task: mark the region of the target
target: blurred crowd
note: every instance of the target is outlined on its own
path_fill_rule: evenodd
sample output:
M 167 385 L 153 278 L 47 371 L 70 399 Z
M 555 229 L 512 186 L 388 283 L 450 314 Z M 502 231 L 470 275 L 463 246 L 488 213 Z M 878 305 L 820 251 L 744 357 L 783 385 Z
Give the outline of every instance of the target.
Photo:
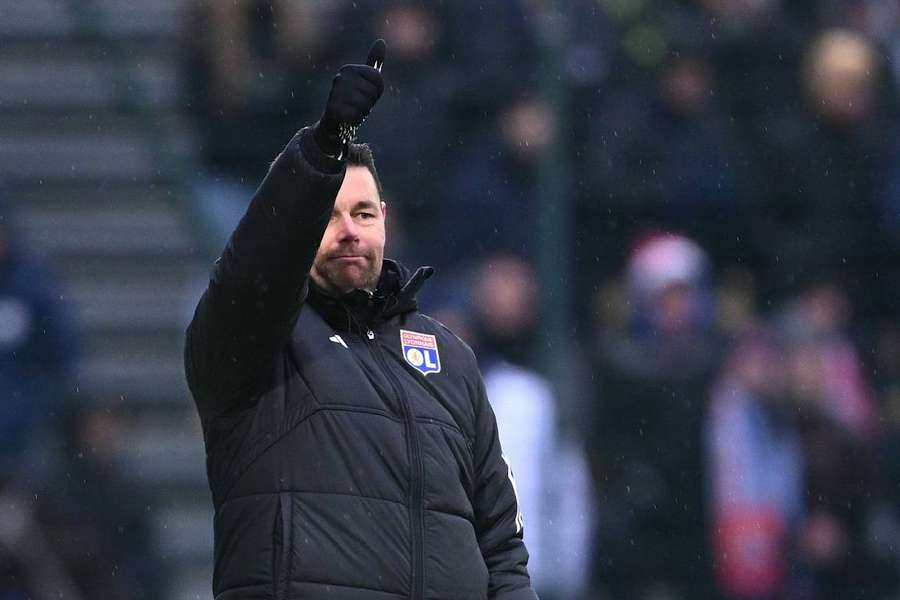
M 358 62 L 371 38 L 386 38 L 386 94 L 360 134 L 373 147 L 391 212 L 388 252 L 413 266 L 430 263 L 439 269 L 424 304 L 473 345 L 480 359 L 504 444 L 519 481 L 535 585 L 542 598 L 753 599 L 876 598 L 896 595 L 900 578 L 900 386 L 900 331 L 893 282 L 900 265 L 900 146 L 896 141 L 900 4 L 875 0 L 604 0 L 476 2 L 245 2 L 199 6 L 187 65 L 190 105 L 204 140 L 205 165 L 195 187 L 222 243 L 273 156 L 295 128 L 316 121 L 333 72 L 344 62 Z M 566 350 L 573 379 L 564 397 L 551 385 L 542 355 L 543 291 L 560 283 L 537 269 L 543 203 L 554 200 L 545 176 L 553 152 L 569 166 L 568 196 L 555 199 L 568 213 L 567 250 L 576 327 Z
M 51 267 L 30 253 L 18 236 L 14 212 L 0 197 L 0 394 L 5 401 L 0 417 L 0 600 L 23 600 L 64 597 L 72 599 L 103 598 L 122 600 L 159 598 L 166 587 L 161 561 L 153 554 L 147 498 L 138 484 L 122 471 L 123 423 L 120 412 L 93 403 L 79 391 L 75 366 L 80 355 L 81 337 L 64 293 Z
M 897 136 L 900 51 L 900 3 L 885 0 L 513 0 L 503 2 L 198 1 L 184 29 L 184 105 L 200 139 L 201 162 L 189 183 L 205 216 L 212 248 L 222 246 L 273 158 L 298 127 L 316 122 L 337 67 L 360 60 L 374 37 L 387 40 L 386 93 L 359 133 L 372 146 L 390 207 L 388 253 L 411 266 L 434 264 L 438 273 L 424 292 L 424 307 L 468 341 L 479 357 L 505 450 L 516 473 L 535 586 L 541 598 L 788 600 L 897 597 L 900 587 L 900 307 L 893 284 L 900 271 L 900 143 Z M 111 502 L 103 487 L 123 485 L 114 468 L 116 415 L 101 410 L 69 420 L 60 444 L 68 458 L 61 468 L 79 501 L 61 509 L 6 492 L 5 502 L 46 516 L 35 552 L 51 551 L 75 576 L 86 597 L 159 597 L 140 554 L 148 552 L 138 508 Z M 0 384 L 14 401 L 0 423 L 2 479 L 40 454 L 31 449 L 48 401 L 68 391 L 46 389 L 48 382 L 67 382 L 72 334 L 55 333 L 66 321 L 29 271 L 0 234 Z M 566 249 L 576 326 L 565 350 L 572 380 L 563 392 L 552 384 L 540 333 L 547 316 L 542 299 L 559 282 L 537 268 L 543 203 L 552 200 L 545 173 L 554 158 L 568 164 Z M 0 561 L 8 582 L 42 581 L 23 561 Z M 0 515 L 0 558 L 27 536 Z M 115 588 L 130 576 L 146 596 Z M 25 598 L 24 592 L 0 586 L 0 600 Z M 118 548 L 126 523 L 136 543 Z

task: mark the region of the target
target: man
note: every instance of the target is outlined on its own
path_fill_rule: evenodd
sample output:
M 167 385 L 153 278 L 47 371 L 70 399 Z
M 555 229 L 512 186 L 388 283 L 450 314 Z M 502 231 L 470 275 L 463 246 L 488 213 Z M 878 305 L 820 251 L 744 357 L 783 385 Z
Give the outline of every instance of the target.
M 526 569 L 527 557 L 511 472 L 501 453 L 496 426 L 472 352 L 444 327 L 417 311 L 415 295 L 433 270 L 420 267 L 412 276 L 399 264 L 383 259 L 385 209 L 370 151 L 349 141 L 383 91 L 384 42 L 377 41 L 365 65 L 345 65 L 335 77 L 324 113 L 315 126 L 301 130 L 277 157 L 219 260 L 187 332 L 185 359 L 187 378 L 201 417 L 207 452 L 207 470 L 216 513 L 214 591 L 217 600 L 267 598 L 535 600 Z

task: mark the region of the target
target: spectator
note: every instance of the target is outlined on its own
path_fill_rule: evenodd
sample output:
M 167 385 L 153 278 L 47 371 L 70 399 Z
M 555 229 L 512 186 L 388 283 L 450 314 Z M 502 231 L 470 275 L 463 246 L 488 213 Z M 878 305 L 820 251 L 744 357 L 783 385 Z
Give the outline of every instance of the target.
M 857 33 L 838 29 L 819 34 L 808 48 L 804 77 L 806 103 L 802 110 L 774 108 L 757 126 L 759 135 L 754 141 L 757 186 L 749 232 L 761 260 L 763 294 L 782 299 L 798 291 L 805 274 L 826 273 L 836 278 L 866 319 L 877 305 L 878 283 L 873 274 L 890 263 L 881 261 L 886 249 L 880 241 L 875 191 L 892 124 L 882 111 L 880 92 L 880 59 L 871 43 Z
M 215 2 L 198 0 L 191 15 L 184 76 L 187 101 L 200 133 L 203 171 L 193 181 L 205 217 L 218 246 L 237 223 L 258 181 L 265 174 L 271 159 L 281 148 L 270 145 L 282 132 L 318 118 L 317 110 L 328 90 L 311 83 L 322 78 L 311 76 L 328 61 L 322 36 L 329 22 L 324 3 L 250 0 Z
M 0 490 L 0 505 L 3 509 L 0 513 L 0 600 L 48 600 L 52 598 L 66 598 L 72 600 L 81 600 L 82 596 L 54 546 L 48 538 L 47 532 L 37 513 L 34 492 L 14 484 L 8 484 Z
M 820 281 L 810 285 L 781 311 L 776 322 L 791 342 L 791 364 L 790 381 L 796 396 L 816 403 L 810 409 L 827 417 L 854 438 L 864 441 L 873 440 L 877 426 L 874 399 L 859 354 L 847 331 L 851 316 L 851 305 L 845 293 L 835 285 L 827 281 Z
M 508 102 L 510 90 L 534 87 L 539 57 L 536 42 L 536 31 L 541 24 L 539 11 L 547 6 L 525 0 L 511 0 L 504 2 L 483 3 L 469 2 L 454 3 L 448 14 L 447 36 L 453 62 L 458 68 L 458 81 L 453 98 L 454 131 L 453 144 L 461 148 L 478 138 Z
M 717 75 L 706 48 L 690 39 L 676 42 L 656 77 L 645 82 L 625 86 L 607 100 L 598 100 L 601 107 L 593 109 L 597 116 L 588 123 L 591 132 L 584 156 L 582 175 L 589 184 L 581 202 L 588 219 L 581 220 L 583 246 L 594 249 L 597 261 L 588 277 L 606 276 L 619 248 L 636 235 L 649 228 L 674 228 L 684 232 L 715 252 L 715 256 L 727 256 L 737 261 L 734 230 L 737 223 L 737 171 L 740 142 L 719 101 Z M 595 233 L 599 230 L 604 232 L 598 241 Z
M 726 344 L 714 326 L 715 313 L 705 252 L 692 240 L 678 235 L 658 235 L 639 244 L 630 257 L 626 272 L 628 324 L 623 330 L 611 325 L 601 326 L 593 352 L 599 395 L 594 411 L 590 453 L 595 485 L 598 491 L 600 520 L 595 545 L 598 560 L 593 574 L 610 598 L 634 598 L 653 593 L 675 598 L 706 597 L 710 591 L 711 563 L 705 539 L 701 429 L 708 392 Z
M 168 582 L 163 564 L 153 553 L 146 493 L 124 475 L 119 460 L 127 434 L 122 417 L 106 408 L 97 407 L 88 409 L 75 409 L 69 416 L 66 431 L 66 454 L 56 473 L 39 496 L 37 515 L 47 541 L 54 551 L 84 598 L 101 598 L 111 600 L 154 600 L 162 598 Z
M 793 0 L 789 3 L 778 0 L 696 0 L 698 11 L 691 17 L 692 24 L 709 43 L 710 58 L 715 65 L 719 80 L 718 88 L 725 111 L 742 126 L 786 104 L 796 104 L 801 94 L 792 67 L 799 63 L 803 45 L 818 24 L 816 8 L 810 5 L 820 3 L 820 0 Z M 743 182 L 752 188 L 753 180 Z
M 709 533 L 715 552 L 716 578 L 721 593 L 725 598 L 762 600 L 793 597 L 796 573 L 792 573 L 794 540 L 804 512 L 804 459 L 800 431 L 786 393 L 782 351 L 774 334 L 761 328 L 744 336 L 730 357 L 718 382 L 713 389 L 710 409 L 705 421 L 707 489 L 710 495 Z
M 809 287 L 784 310 L 778 322 L 788 339 L 787 372 L 787 392 L 798 417 L 797 424 L 805 459 L 804 483 L 806 516 L 797 533 L 797 560 L 809 571 L 811 592 L 817 595 L 826 593 L 841 597 L 856 594 L 874 595 L 881 583 L 872 578 L 874 564 L 867 545 L 867 523 L 872 505 L 873 464 L 877 425 L 871 391 L 856 350 L 844 331 L 850 312 L 846 296 L 833 285 L 821 284 Z
M 6 481 L 36 476 L 29 451 L 53 426 L 51 415 L 59 413 L 72 389 L 76 356 L 76 345 L 72 323 L 62 301 L 62 293 L 54 277 L 46 267 L 35 259 L 17 242 L 13 214 L 5 205 L 0 205 L 0 397 L 4 398 L 4 409 L 0 415 L 0 489 Z M 31 484 L 19 481 L 27 487 Z
M 5 203 L 0 203 L 0 396 L 5 401 L 0 417 L 0 555 L 0 599 L 5 600 L 20 600 L 56 597 L 61 594 L 78 600 L 78 595 L 67 572 L 60 562 L 35 512 L 33 499 L 47 472 L 40 463 L 45 458 L 42 446 L 52 437 L 58 425 L 53 416 L 62 413 L 74 382 L 76 346 L 72 324 L 63 304 L 61 290 L 49 269 L 27 252 L 18 239 L 13 212 Z
M 435 203 L 437 211 L 434 231 L 439 228 L 451 232 L 434 254 L 434 261 L 439 265 L 460 269 L 471 268 L 472 263 L 495 252 L 505 252 L 534 259 L 537 200 L 537 176 L 540 162 L 550 143 L 553 129 L 553 115 L 546 103 L 528 92 L 523 92 L 505 105 L 490 128 L 477 140 L 463 146 L 456 157 L 440 201 Z
M 900 548 L 896 542 L 900 537 L 900 486 L 896 486 L 900 478 L 900 394 L 895 387 L 886 396 L 884 411 L 885 428 L 880 451 L 880 460 L 874 465 L 878 475 L 873 492 L 874 509 L 869 526 L 869 539 L 871 543 L 871 555 L 880 571 L 873 574 L 874 581 L 880 582 L 885 591 L 893 590 L 894 595 L 900 582 Z
M 590 540 L 591 507 L 590 482 L 585 458 L 580 444 L 567 439 L 561 431 L 558 401 L 549 383 L 534 369 L 532 352 L 538 315 L 537 280 L 532 268 L 522 259 L 510 255 L 496 254 L 485 259 L 477 273 L 473 295 L 476 328 L 475 349 L 482 366 L 487 396 L 496 415 L 501 443 L 516 479 L 519 502 L 525 525 L 525 535 L 530 554 L 529 570 L 534 588 L 543 600 L 580 598 L 586 591 Z
M 737 348 L 714 394 L 707 435 L 712 497 L 712 535 L 716 550 L 719 585 L 728 598 L 788 598 L 849 597 L 859 593 L 871 598 L 887 591 L 892 580 L 870 537 L 876 498 L 871 485 L 878 428 L 871 394 L 857 352 L 844 331 L 850 314 L 846 296 L 834 286 L 822 283 L 810 286 L 779 313 L 773 321 L 782 340 L 778 345 L 772 335 L 752 335 Z M 891 534 L 882 512 L 882 527 L 874 539 Z
M 357 18 L 367 17 L 366 28 L 372 31 L 371 37 L 383 37 L 389 49 L 389 85 L 380 101 L 378 117 L 366 121 L 366 137 L 378 159 L 387 201 L 394 206 L 399 206 L 410 223 L 419 223 L 432 215 L 438 190 L 434 173 L 442 168 L 456 131 L 451 121 L 450 106 L 451 96 L 458 84 L 458 69 L 448 57 L 447 7 L 437 3 L 412 2 L 408 0 L 393 0 L 375 4 Z M 349 7 L 346 12 L 358 11 L 357 7 Z M 417 237 L 412 246 L 419 246 Z
M 713 395 L 707 426 L 707 446 L 712 497 L 711 535 L 716 548 L 717 575 L 721 590 L 730 598 L 816 598 L 826 594 L 841 598 L 860 593 L 872 598 L 885 589 L 883 564 L 879 564 L 866 537 L 873 504 L 872 483 L 873 446 L 876 430 L 872 398 L 855 349 L 843 332 L 850 311 L 846 297 L 833 286 L 821 284 L 812 286 L 786 306 L 775 318 L 776 334 L 760 331 L 746 338 L 733 355 Z
M 530 369 L 537 368 L 537 357 L 535 351 L 539 312 L 539 300 L 536 276 L 531 266 L 516 255 L 501 254 L 491 254 L 479 266 L 474 284 L 472 303 L 475 313 L 475 343 L 480 361 L 487 365 L 505 360 Z

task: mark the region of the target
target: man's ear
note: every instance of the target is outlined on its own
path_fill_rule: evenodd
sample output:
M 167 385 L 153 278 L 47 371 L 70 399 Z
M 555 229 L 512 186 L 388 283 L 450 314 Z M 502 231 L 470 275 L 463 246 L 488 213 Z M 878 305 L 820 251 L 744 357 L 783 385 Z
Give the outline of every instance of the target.
M 387 206 L 385 202 L 381 200 L 380 204 L 383 216 L 385 219 L 387 216 Z

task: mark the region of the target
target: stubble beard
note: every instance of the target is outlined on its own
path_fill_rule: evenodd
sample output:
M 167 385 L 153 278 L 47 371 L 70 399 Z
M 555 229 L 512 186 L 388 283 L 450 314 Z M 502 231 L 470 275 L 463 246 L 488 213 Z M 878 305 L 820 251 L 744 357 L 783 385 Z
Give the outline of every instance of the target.
M 336 295 L 343 295 L 357 289 L 367 290 L 371 292 L 375 290 L 381 273 L 381 262 L 374 254 L 366 255 L 365 268 L 361 269 L 354 267 L 348 268 L 335 263 L 330 260 L 325 260 L 319 265 L 314 265 L 311 275 L 314 281 L 327 292 Z

